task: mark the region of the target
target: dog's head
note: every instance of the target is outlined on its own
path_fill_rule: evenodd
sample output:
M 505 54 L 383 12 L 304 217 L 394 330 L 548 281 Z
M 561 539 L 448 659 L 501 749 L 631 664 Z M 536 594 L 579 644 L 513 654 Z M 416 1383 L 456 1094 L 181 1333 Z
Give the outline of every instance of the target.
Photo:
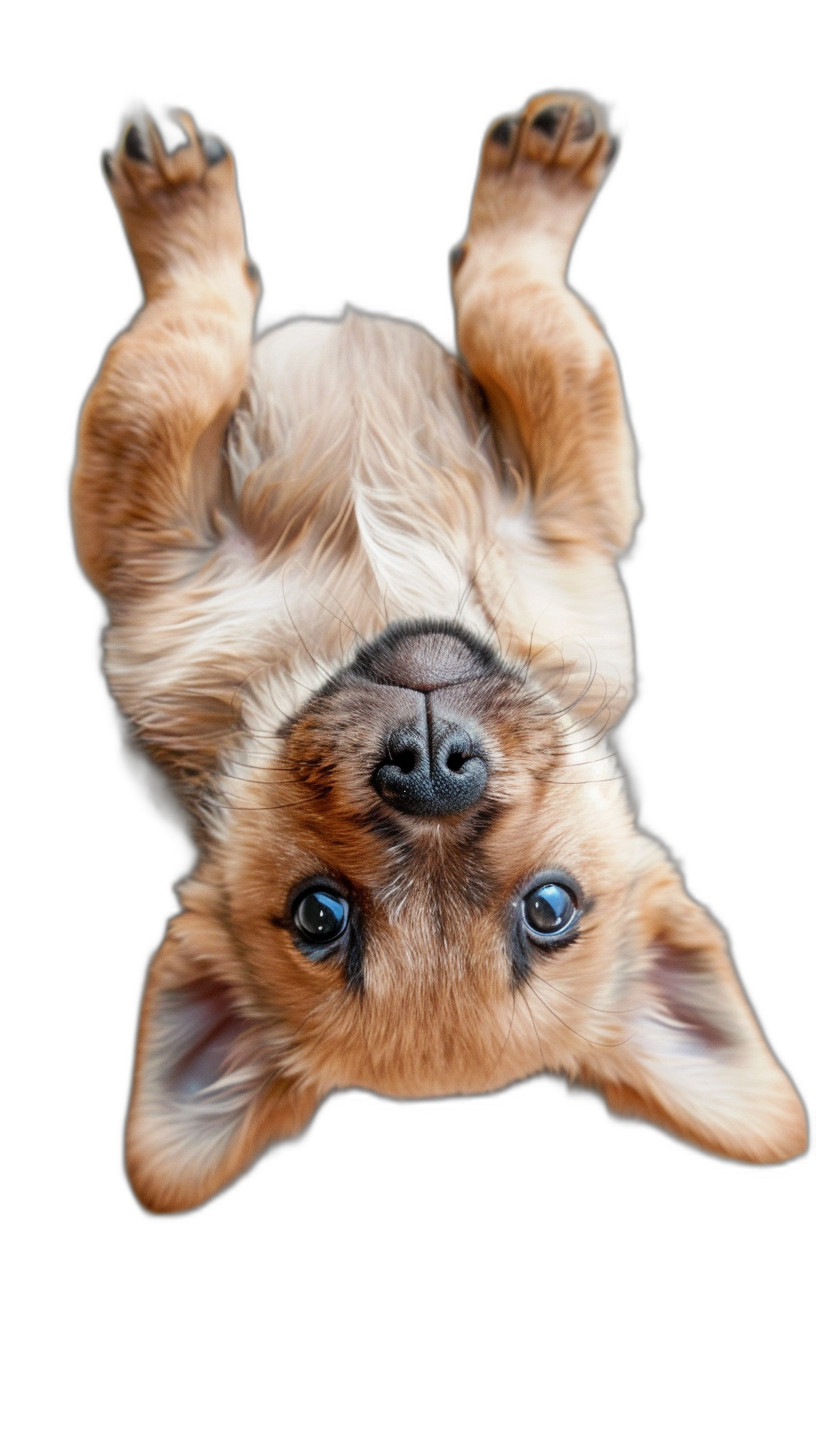
M 257 710 L 240 750 L 225 767 L 213 818 L 213 844 L 151 969 L 143 1011 L 128 1140 L 128 1162 L 137 1193 L 153 1208 L 181 1208 L 200 1202 L 243 1168 L 269 1142 L 301 1127 L 330 1088 L 355 1085 L 402 1097 L 484 1091 L 546 1069 L 601 1087 L 612 1107 L 640 1112 L 708 1148 L 759 1161 L 789 1157 L 804 1146 L 804 1118 L 798 1098 L 768 1049 L 738 984 L 720 930 L 686 893 L 660 847 L 637 831 L 616 766 L 593 715 L 579 714 L 559 690 L 453 623 L 427 622 L 392 626 L 314 690 L 292 716 Z

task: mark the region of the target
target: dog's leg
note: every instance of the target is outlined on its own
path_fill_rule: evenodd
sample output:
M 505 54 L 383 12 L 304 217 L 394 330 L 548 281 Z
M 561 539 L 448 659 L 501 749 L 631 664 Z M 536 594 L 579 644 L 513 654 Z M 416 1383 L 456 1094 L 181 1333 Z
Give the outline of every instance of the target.
M 225 429 L 246 380 L 258 278 L 247 259 L 232 158 L 215 138 L 200 138 L 188 116 L 180 116 L 189 143 L 168 156 L 152 122 L 127 127 L 115 156 L 104 157 L 104 166 L 141 276 L 146 302 L 129 329 L 112 344 L 83 410 L 73 488 L 73 515 L 79 558 L 91 581 L 114 602 L 132 599 L 189 571 L 191 556 L 215 542 L 219 509 L 225 497 L 220 449 Z
M 585 98 L 564 92 L 535 97 L 520 115 L 494 123 L 485 140 L 467 236 L 451 257 L 459 344 L 470 370 L 485 390 L 500 451 L 529 482 L 540 532 L 550 542 L 581 542 L 615 553 L 627 545 L 637 514 L 632 445 L 614 356 L 595 318 L 565 283 L 571 247 L 611 160 L 613 148 L 598 107 Z

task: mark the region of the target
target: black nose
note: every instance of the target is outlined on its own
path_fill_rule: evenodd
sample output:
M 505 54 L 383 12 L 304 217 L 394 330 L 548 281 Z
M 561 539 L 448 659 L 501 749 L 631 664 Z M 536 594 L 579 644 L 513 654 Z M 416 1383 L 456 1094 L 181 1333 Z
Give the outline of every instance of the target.
M 424 733 L 417 727 L 405 725 L 392 731 L 387 740 L 384 758 L 375 771 L 373 782 L 378 793 L 385 802 L 407 814 L 436 817 L 459 813 L 475 804 L 483 794 L 488 780 L 488 768 L 483 748 L 477 739 L 461 725 L 449 722 L 439 726 L 439 732 L 430 723 Z

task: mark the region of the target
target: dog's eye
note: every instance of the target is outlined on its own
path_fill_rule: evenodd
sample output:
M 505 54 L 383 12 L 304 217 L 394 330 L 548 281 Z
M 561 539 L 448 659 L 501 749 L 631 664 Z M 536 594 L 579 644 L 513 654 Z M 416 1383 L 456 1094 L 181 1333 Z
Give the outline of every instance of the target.
M 336 939 L 344 932 L 349 916 L 349 902 L 333 890 L 316 889 L 307 891 L 296 902 L 292 911 L 294 924 L 306 940 L 316 944 L 324 944 Z
M 577 896 L 566 884 L 553 881 L 537 885 L 525 895 L 522 902 L 525 926 L 532 940 L 540 944 L 554 944 L 570 938 L 577 930 L 580 914 Z

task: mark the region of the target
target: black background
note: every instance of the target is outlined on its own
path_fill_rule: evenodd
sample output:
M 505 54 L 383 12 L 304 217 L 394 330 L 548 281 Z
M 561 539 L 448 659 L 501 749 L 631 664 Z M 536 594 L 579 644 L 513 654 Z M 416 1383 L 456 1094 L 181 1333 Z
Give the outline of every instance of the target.
M 446 253 L 464 231 L 479 145 L 488 121 L 548 86 L 578 87 L 610 102 L 622 156 L 578 243 L 570 280 L 598 313 L 618 350 L 639 448 L 646 517 L 625 571 L 634 617 L 642 690 L 623 733 L 645 824 L 676 852 L 692 891 L 726 926 L 750 998 L 780 1059 L 807 1093 L 803 997 L 808 961 L 796 941 L 801 870 L 787 822 L 800 803 L 804 739 L 793 591 L 801 523 L 790 373 L 791 305 L 780 306 L 790 257 L 778 205 L 778 128 L 746 115 L 750 89 L 739 57 L 665 48 L 640 58 L 622 32 L 552 36 L 543 19 L 498 34 L 440 44 L 430 23 L 385 42 L 342 25 L 287 45 L 270 22 L 230 43 L 224 35 L 110 46 L 102 67 L 73 31 L 28 198 L 42 247 L 38 369 L 47 372 L 47 415 L 36 428 L 37 530 L 48 538 L 48 583 L 31 608 L 45 717 L 47 780 L 41 846 L 58 868 L 58 885 L 33 910 L 42 968 L 35 973 L 55 1039 L 44 1068 L 48 1110 L 37 1159 L 56 1221 L 71 1207 L 136 1270 L 141 1254 L 185 1259 L 229 1239 L 280 1241 L 320 1259 L 365 1248 L 376 1229 L 397 1241 L 457 1248 L 464 1233 L 490 1249 L 544 1244 L 554 1262 L 581 1254 L 588 1225 L 597 1249 L 617 1230 L 672 1229 L 673 1246 L 698 1237 L 701 1210 L 725 1266 L 738 1259 L 729 1229 L 797 1251 L 804 1163 L 764 1172 L 710 1160 L 647 1128 L 611 1120 L 600 1102 L 543 1079 L 488 1098 L 403 1106 L 357 1093 L 330 1100 L 303 1141 L 278 1151 L 207 1209 L 181 1220 L 149 1220 L 134 1204 L 121 1167 L 121 1140 L 143 971 L 173 909 L 172 885 L 190 865 L 186 842 L 157 816 L 123 765 L 113 710 L 98 670 L 103 611 L 74 564 L 65 504 L 77 416 L 106 348 L 138 308 L 137 276 L 98 166 L 129 102 L 184 105 L 235 149 L 250 249 L 265 281 L 261 326 L 304 313 L 335 317 L 346 304 L 413 320 L 453 344 Z

